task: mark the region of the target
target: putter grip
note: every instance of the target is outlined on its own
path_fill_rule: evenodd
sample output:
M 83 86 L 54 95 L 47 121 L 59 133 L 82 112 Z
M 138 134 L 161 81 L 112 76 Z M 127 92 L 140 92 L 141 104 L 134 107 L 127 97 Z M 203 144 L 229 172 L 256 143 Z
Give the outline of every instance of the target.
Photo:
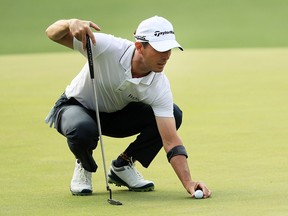
M 94 72 L 93 61 L 92 52 L 90 40 L 88 33 L 86 36 L 86 43 L 87 55 L 89 67 L 90 75 L 91 79 L 94 79 Z

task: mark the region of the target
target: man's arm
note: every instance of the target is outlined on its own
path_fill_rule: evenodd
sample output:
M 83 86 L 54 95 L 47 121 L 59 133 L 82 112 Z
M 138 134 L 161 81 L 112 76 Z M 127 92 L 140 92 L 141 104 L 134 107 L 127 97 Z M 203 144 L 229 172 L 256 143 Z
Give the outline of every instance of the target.
M 98 31 L 101 29 L 94 23 L 90 21 L 87 21 L 75 19 L 70 19 L 68 20 L 59 20 L 54 23 L 47 28 L 46 31 L 46 35 L 52 40 L 69 48 L 73 49 L 73 38 L 74 36 L 77 40 L 82 41 L 83 45 L 83 49 L 85 49 L 86 41 L 86 34 L 88 34 L 93 44 L 96 45 L 96 41 L 93 34 L 91 30 L 91 28 L 93 28 Z
M 186 157 L 185 155 L 177 155 L 173 157 L 172 157 L 170 161 L 170 163 L 181 182 L 184 187 L 187 191 L 189 193 L 194 197 L 195 189 L 199 189 L 203 190 L 204 198 L 206 198 L 210 197 L 211 193 L 204 183 L 197 182 L 193 181 L 191 177 L 189 168 Z M 163 146 L 167 154 L 173 147 L 177 146 L 181 146 L 183 145 L 181 140 L 177 133 L 175 124 L 175 120 L 174 118 L 170 118 L 156 117 L 157 126 L 163 142 Z

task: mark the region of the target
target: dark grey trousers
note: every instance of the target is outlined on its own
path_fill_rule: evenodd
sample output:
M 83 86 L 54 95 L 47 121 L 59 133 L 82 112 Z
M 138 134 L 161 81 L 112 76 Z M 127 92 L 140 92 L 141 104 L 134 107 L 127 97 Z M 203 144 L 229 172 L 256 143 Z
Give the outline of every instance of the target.
M 146 169 L 163 146 L 161 138 L 157 128 L 155 117 L 151 106 L 139 102 L 139 103 L 134 102 L 129 104 L 121 110 L 113 113 L 106 113 L 100 112 L 101 126 L 103 135 L 119 138 L 127 137 L 138 134 L 137 138 L 124 150 L 125 154 L 140 162 Z M 77 159 L 84 152 L 89 152 L 91 156 L 93 151 L 97 146 L 99 135 L 95 112 L 84 107 L 74 99 L 71 99 L 64 103 L 62 108 L 58 112 L 55 126 L 58 131 L 67 138 L 67 142 L 71 151 L 72 151 Z M 182 122 L 182 112 L 177 105 L 174 105 L 174 115 L 177 129 L 179 128 Z

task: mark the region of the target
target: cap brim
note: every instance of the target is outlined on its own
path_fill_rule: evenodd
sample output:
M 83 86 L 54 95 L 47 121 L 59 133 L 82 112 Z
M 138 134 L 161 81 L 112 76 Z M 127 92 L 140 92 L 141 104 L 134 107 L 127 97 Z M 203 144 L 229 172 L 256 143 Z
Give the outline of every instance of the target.
M 165 52 L 174 48 L 179 48 L 182 52 L 183 50 L 183 49 L 179 43 L 175 40 L 165 40 L 165 41 L 149 42 L 149 43 L 156 51 L 161 52 Z

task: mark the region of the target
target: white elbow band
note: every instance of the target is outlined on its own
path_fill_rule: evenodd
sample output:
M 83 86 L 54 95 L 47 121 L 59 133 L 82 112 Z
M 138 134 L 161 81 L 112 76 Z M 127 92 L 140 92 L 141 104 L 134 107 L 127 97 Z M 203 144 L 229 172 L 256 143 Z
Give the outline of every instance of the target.
M 186 156 L 184 157 L 188 158 L 187 152 L 184 146 L 183 145 L 179 145 L 174 147 L 168 152 L 167 153 L 167 157 L 169 164 L 170 162 L 170 161 L 174 156 L 181 155 Z

